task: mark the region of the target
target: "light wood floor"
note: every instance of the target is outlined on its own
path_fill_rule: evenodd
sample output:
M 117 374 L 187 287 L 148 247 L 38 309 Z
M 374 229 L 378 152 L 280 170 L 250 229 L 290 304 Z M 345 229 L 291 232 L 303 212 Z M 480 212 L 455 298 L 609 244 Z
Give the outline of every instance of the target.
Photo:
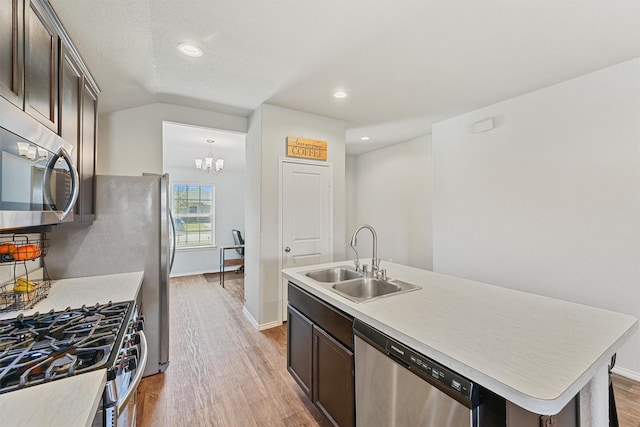
M 286 328 L 280 327 L 262 331 L 257 331 L 242 312 L 243 302 L 243 288 L 242 275 L 225 274 L 225 290 L 220 286 L 216 277 L 209 283 L 202 275 L 171 279 L 170 338 L 170 364 L 166 372 L 143 379 L 138 392 L 138 411 L 137 422 L 139 427 L 226 426 L 329 426 L 322 415 L 308 400 L 286 369 Z
M 640 427 L 640 383 L 633 381 L 621 376 L 613 374 L 614 392 L 618 414 L 619 422 L 620 427 Z
M 242 313 L 243 299 L 243 278 L 236 274 L 225 274 L 225 290 L 219 284 L 215 275 L 210 283 L 201 275 L 171 279 L 170 365 L 166 373 L 144 378 L 139 386 L 137 423 L 139 427 L 260 426 L 329 426 L 328 422 L 309 401 L 286 370 L 286 325 L 258 332 Z M 620 427 L 640 427 L 640 383 L 614 375 L 614 384 Z

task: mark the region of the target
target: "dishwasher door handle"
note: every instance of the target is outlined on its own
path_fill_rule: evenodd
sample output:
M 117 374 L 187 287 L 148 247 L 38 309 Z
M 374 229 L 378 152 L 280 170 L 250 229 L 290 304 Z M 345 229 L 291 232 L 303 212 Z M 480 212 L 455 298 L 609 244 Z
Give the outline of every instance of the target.
M 402 366 L 407 369 L 409 369 L 409 364 L 405 361 L 399 358 L 399 357 L 392 353 L 387 352 L 387 356 L 394 361 Z

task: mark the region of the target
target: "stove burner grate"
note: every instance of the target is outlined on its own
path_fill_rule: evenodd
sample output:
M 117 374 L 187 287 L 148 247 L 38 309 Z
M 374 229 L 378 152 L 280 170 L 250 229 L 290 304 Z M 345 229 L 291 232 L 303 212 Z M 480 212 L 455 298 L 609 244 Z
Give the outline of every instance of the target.
M 44 314 L 37 313 L 31 316 L 20 315 L 13 319 L 0 320 L 0 393 L 3 393 L 97 369 L 112 367 L 123 339 L 126 327 L 126 321 L 132 314 L 132 301 L 123 303 L 112 303 L 56 312 L 52 311 Z

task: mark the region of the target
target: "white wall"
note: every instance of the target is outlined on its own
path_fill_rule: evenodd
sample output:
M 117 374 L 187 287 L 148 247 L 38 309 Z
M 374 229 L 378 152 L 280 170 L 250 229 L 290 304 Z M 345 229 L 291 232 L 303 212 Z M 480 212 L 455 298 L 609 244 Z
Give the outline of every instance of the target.
M 296 136 L 327 141 L 328 153 L 327 161 L 333 164 L 334 248 L 334 259 L 343 259 L 346 236 L 345 225 L 345 122 L 264 104 L 251 116 L 247 141 L 247 168 L 246 231 L 247 251 L 245 255 L 246 265 L 245 288 L 246 310 L 260 326 L 278 324 L 280 319 L 280 295 L 279 246 L 279 159 L 286 156 L 286 136 Z
M 261 295 L 263 290 L 261 286 L 262 274 L 262 268 L 260 263 L 261 255 L 261 223 L 262 215 L 261 211 L 262 189 L 262 109 L 258 108 L 250 117 L 246 141 L 246 167 L 245 220 L 245 308 L 259 324 L 262 300 Z
M 155 103 L 102 115 L 99 118 L 98 129 L 99 133 L 97 153 L 97 175 L 118 175 L 135 176 L 140 175 L 144 172 L 163 174 L 162 121 L 169 121 L 184 124 L 238 132 L 247 132 L 248 118 L 235 116 L 169 104 Z
M 434 270 L 441 272 L 640 316 L 640 59 L 635 59 L 433 125 L 434 196 L 433 201 Z M 640 334 L 636 334 L 619 353 L 618 366 L 640 376 Z M 474 134 L 471 125 L 488 117 L 495 117 L 497 126 L 492 131 Z
M 416 139 L 356 156 L 354 161 L 348 162 L 348 176 L 356 175 L 349 180 L 350 185 L 355 185 L 355 189 L 349 192 L 355 201 L 355 214 L 350 213 L 349 218 L 355 217 L 355 224 L 350 224 L 349 233 L 353 232 L 356 226 L 366 223 L 376 228 L 377 236 L 378 258 L 428 270 L 432 269 L 431 201 L 432 187 L 431 137 L 427 135 Z M 358 235 L 358 243 L 356 248 L 361 259 L 370 259 L 365 262 L 370 265 L 372 251 L 371 234 L 364 229 Z M 349 250 L 348 257 L 353 258 L 354 254 Z
M 358 175 L 357 162 L 358 156 L 354 155 L 347 155 L 345 163 L 345 197 L 346 201 L 345 205 L 346 213 L 346 227 L 347 235 L 353 232 L 358 225 L 356 193 L 357 193 L 357 181 Z M 350 250 L 346 250 L 346 257 L 350 259 L 353 258 L 354 253 Z

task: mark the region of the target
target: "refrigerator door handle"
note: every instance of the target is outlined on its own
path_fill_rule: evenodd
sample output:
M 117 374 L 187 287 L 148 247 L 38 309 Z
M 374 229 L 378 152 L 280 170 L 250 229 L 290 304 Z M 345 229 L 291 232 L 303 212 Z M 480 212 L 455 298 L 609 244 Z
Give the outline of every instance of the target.
M 169 267 L 169 274 L 172 270 L 172 268 L 174 263 L 176 248 L 176 237 L 175 224 L 173 216 L 171 210 L 168 211 L 169 215 L 171 228 L 171 240 L 170 238 L 171 244 L 171 253 Z

